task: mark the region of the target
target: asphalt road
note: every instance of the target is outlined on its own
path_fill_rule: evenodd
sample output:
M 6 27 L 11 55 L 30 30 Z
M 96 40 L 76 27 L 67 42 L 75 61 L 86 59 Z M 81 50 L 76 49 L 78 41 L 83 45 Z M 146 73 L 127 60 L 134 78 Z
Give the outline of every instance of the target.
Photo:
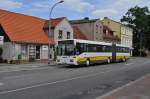
M 117 63 L 111 64 L 106 64 L 96 65 L 88 67 L 74 67 L 62 66 L 44 67 L 39 69 L 29 70 L 4 72 L 0 72 L 0 99 L 94 99 L 94 98 L 102 95 L 114 89 L 124 85 L 141 77 L 149 73 L 150 73 L 150 63 L 149 58 L 135 58 L 128 60 L 128 62 Z

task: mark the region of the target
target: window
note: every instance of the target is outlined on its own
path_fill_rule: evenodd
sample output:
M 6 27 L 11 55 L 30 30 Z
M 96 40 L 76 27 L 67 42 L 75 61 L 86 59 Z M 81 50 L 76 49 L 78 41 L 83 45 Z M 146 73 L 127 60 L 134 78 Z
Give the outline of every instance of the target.
M 106 46 L 105 51 L 106 52 L 111 52 L 112 51 L 112 47 L 110 46 Z
M 21 53 L 23 56 L 27 56 L 28 52 L 28 48 L 27 45 L 23 44 L 22 46 L 21 44 Z
M 63 31 L 61 30 L 59 30 L 58 39 L 62 39 L 62 35 Z
M 67 32 L 67 39 L 70 39 L 70 32 Z
M 103 46 L 101 45 L 97 45 L 97 52 L 102 52 L 102 50 Z
M 88 44 L 88 52 L 97 52 L 97 45 L 92 44 Z
M 112 47 L 111 46 L 101 45 L 92 44 L 88 44 L 88 52 L 111 52 L 112 51 Z
M 79 55 L 80 54 L 84 52 L 87 52 L 87 44 L 81 43 L 77 43 L 76 46 L 76 51 Z
M 117 52 L 119 52 L 126 53 L 130 51 L 130 49 L 126 47 L 117 47 Z
M 106 30 L 103 30 L 104 35 L 106 35 Z
M 98 25 L 96 25 L 96 32 L 98 32 Z

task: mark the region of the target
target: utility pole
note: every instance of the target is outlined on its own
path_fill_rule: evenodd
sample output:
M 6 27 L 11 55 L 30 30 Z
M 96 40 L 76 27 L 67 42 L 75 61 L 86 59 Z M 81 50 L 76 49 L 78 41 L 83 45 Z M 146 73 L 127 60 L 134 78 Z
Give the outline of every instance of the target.
M 51 16 L 54 8 L 59 4 L 64 2 L 64 0 L 60 0 L 60 1 L 56 3 L 51 7 L 49 17 L 49 31 L 48 35 L 49 39 L 48 50 L 48 64 L 50 64 L 50 54 L 51 56 L 50 51 L 50 46 L 51 48 L 50 40 L 52 35 L 51 30 L 51 18 L 52 20 Z

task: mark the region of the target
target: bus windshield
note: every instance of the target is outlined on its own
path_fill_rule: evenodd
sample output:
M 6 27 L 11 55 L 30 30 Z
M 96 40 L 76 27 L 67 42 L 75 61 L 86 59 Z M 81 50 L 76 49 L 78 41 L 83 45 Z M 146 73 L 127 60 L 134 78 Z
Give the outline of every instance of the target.
M 66 41 L 60 41 L 58 42 L 57 51 L 57 55 L 60 56 L 71 56 L 75 55 L 75 46 L 73 42 L 74 41 L 68 41 L 70 40 Z

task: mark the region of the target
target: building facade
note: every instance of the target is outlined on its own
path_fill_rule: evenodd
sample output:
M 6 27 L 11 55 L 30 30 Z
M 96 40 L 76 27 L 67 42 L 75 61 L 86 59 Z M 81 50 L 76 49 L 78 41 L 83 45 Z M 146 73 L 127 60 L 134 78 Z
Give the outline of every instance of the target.
M 121 27 L 121 44 L 128 46 L 132 48 L 133 46 L 133 29 L 132 29 L 127 26 L 122 24 Z
M 121 43 L 121 24 L 119 22 L 112 20 L 107 17 L 104 17 L 103 21 L 102 19 L 101 21 L 103 25 L 109 27 L 107 28 L 111 29 L 112 32 L 113 30 L 113 35 L 119 39 L 120 40 L 116 43 Z
M 74 35 L 74 39 L 75 39 L 88 40 L 85 35 L 81 32 L 77 26 L 72 26 Z
M 115 33 L 115 32 L 111 30 L 108 26 L 103 25 L 103 40 L 104 42 L 113 43 L 117 44 L 120 43 L 120 39 Z
M 3 10 L 0 10 L 0 36 L 4 36 L 4 44 L 0 46 L 3 50 L 2 56 L 3 60 L 12 61 L 17 61 L 24 62 L 35 61 L 44 62 L 48 61 L 48 47 L 50 43 L 50 58 L 53 59 L 54 59 L 54 47 L 58 40 L 65 39 L 72 39 L 73 37 L 73 31 L 72 27 L 65 17 L 61 18 L 52 19 L 51 21 L 35 17 L 7 11 Z M 49 36 L 49 23 L 51 23 L 51 27 L 50 38 Z
M 102 25 L 100 21 L 100 19 L 95 19 L 91 20 L 88 18 L 83 18 L 85 19 L 78 20 L 74 20 L 70 21 L 71 24 L 77 27 L 78 27 L 78 28 L 81 32 L 81 34 L 82 32 L 84 36 L 85 35 L 88 40 L 101 41 L 102 39 Z
M 53 60 L 54 59 L 56 55 L 55 54 L 55 49 L 57 44 L 59 40 L 68 39 L 73 39 L 74 33 L 73 34 L 73 29 L 71 25 L 68 21 L 67 18 L 63 17 L 61 18 L 57 18 L 49 20 L 46 21 L 43 28 L 45 32 L 49 37 L 54 39 L 55 44 L 50 47 L 50 58 Z M 49 24 L 51 29 L 50 30 L 50 34 L 49 31 Z
M 115 36 L 115 32 L 111 30 L 108 26 L 104 25 L 102 21 L 99 19 L 94 19 L 90 20 L 89 18 L 84 18 L 86 19 L 78 20 L 74 20 L 70 21 L 72 25 L 74 25 L 78 27 L 82 34 L 83 33 L 85 35 L 88 40 L 101 41 L 106 42 L 110 42 L 119 43 L 120 41 L 120 40 L 116 34 Z
M 44 30 L 48 35 L 49 33 L 48 34 L 49 29 L 49 25 L 50 23 L 51 30 L 50 37 L 51 37 L 52 39 L 53 37 L 56 44 L 59 40 L 66 39 L 73 39 L 74 34 L 73 33 L 73 29 L 71 25 L 68 21 L 67 18 L 63 17 L 61 18 L 52 19 L 51 21 L 47 20 L 44 26 Z
M 130 47 L 132 49 L 133 47 L 133 29 L 132 29 L 129 27 L 121 23 L 110 19 L 106 17 L 102 20 L 102 23 L 110 29 L 107 30 L 112 30 L 114 34 L 113 35 L 117 37 L 118 37 L 118 43 L 119 43 L 126 46 Z M 132 53 L 132 52 L 131 50 L 131 55 Z

